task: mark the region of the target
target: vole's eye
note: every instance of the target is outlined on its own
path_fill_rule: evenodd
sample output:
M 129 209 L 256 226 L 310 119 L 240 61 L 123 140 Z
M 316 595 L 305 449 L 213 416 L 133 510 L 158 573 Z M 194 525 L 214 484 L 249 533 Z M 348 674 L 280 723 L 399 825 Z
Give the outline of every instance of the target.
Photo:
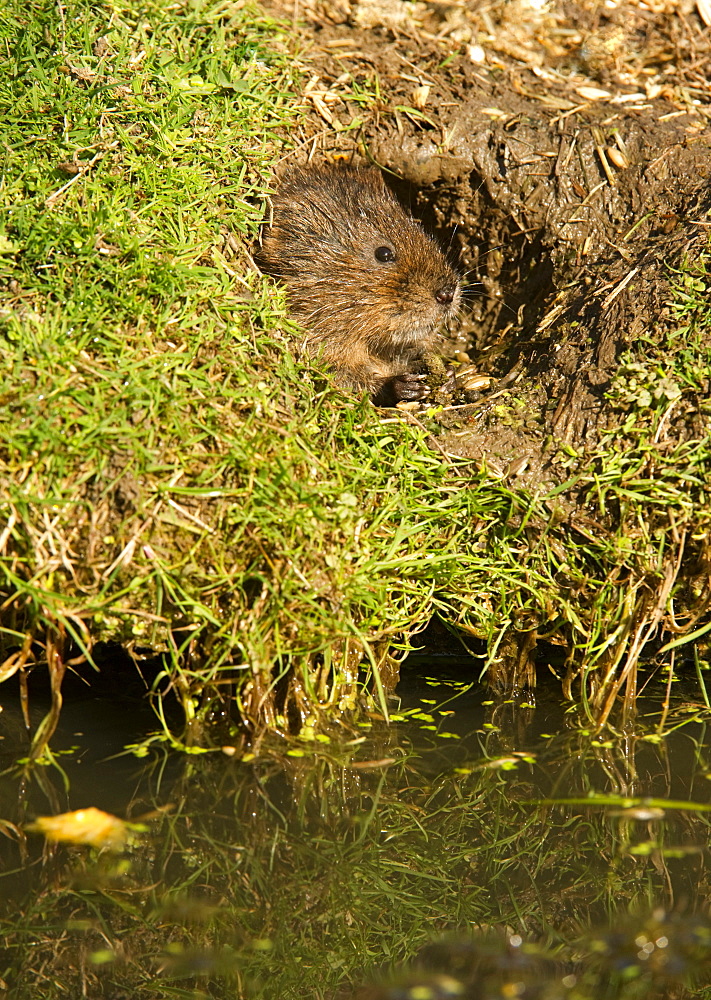
M 384 245 L 375 249 L 374 256 L 376 260 L 383 263 L 387 263 L 396 261 L 396 254 L 392 248 Z

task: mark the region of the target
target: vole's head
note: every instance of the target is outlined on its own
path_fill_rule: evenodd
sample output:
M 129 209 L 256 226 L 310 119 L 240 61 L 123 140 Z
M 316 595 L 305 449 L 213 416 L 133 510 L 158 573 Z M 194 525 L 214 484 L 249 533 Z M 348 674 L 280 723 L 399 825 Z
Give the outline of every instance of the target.
M 329 166 L 291 170 L 284 178 L 275 197 L 273 223 L 264 238 L 263 249 L 267 269 L 286 281 L 293 310 L 318 339 L 351 337 L 367 344 L 376 353 L 384 357 L 419 351 L 428 346 L 440 325 L 455 316 L 461 299 L 460 278 L 438 245 L 391 195 L 377 170 Z

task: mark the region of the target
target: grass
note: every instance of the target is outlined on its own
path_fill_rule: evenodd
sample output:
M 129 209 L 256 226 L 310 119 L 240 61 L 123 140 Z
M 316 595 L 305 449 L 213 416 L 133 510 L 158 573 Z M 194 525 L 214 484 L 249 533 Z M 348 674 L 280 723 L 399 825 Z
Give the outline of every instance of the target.
M 596 613 L 582 647 L 583 696 L 590 692 L 598 722 L 606 722 L 619 692 L 626 686 L 625 700 L 629 709 L 636 693 L 636 666 L 646 643 L 665 634 L 670 640 L 656 647 L 662 655 L 702 637 L 711 627 L 705 624 L 709 607 L 708 568 L 705 555 L 711 510 L 708 486 L 711 481 L 711 444 L 707 390 L 711 369 L 711 317 L 705 292 L 706 269 L 711 258 L 707 250 L 696 259 L 684 262 L 672 284 L 671 323 L 658 322 L 638 347 L 623 357 L 608 397 L 613 407 L 609 426 L 578 481 L 582 499 L 609 530 L 591 544 L 590 538 L 581 549 L 604 565 L 607 574 L 598 596 Z
M 621 695 L 630 710 L 636 688 L 636 664 L 646 640 L 666 631 L 698 634 L 708 602 L 703 556 L 709 511 L 706 406 L 709 319 L 703 258 L 679 273 L 674 320 L 621 365 L 611 398 L 617 413 L 594 454 L 563 447 L 554 459 L 570 473 L 565 485 L 545 496 L 519 493 L 465 462 L 446 460 L 430 443 L 437 419 L 384 414 L 333 389 L 323 371 L 296 358 L 282 296 L 250 259 L 276 162 L 290 147 L 301 117 L 297 63 L 282 28 L 245 3 L 76 5 L 73 11 L 38 1 L 4 9 L 0 99 L 5 127 L 0 195 L 0 279 L 6 287 L 0 318 L 5 365 L 0 379 L 0 501 L 6 519 L 0 533 L 0 621 L 5 651 L 0 680 L 45 663 L 53 681 L 54 710 L 35 742 L 39 755 L 57 719 L 62 677 L 104 639 L 163 654 L 158 688 L 176 693 L 189 722 L 205 720 L 216 702 L 234 699 L 251 731 L 296 732 L 308 740 L 368 700 L 385 714 L 389 648 L 406 648 L 434 613 L 487 645 L 480 667 L 495 683 L 519 685 L 530 679 L 536 641 L 559 643 L 569 653 L 564 684 L 602 724 Z

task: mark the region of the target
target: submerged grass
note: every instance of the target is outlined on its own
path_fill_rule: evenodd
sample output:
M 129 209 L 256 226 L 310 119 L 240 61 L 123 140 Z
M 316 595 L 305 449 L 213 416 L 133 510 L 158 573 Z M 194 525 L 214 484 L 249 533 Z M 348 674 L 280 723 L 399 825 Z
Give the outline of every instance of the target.
M 412 747 L 413 728 L 376 725 L 355 743 L 315 750 L 304 759 L 284 757 L 272 750 L 248 765 L 219 756 L 156 761 L 152 778 L 136 775 L 137 796 L 127 811 L 142 815 L 152 803 L 151 832 L 121 858 L 63 845 L 48 853 L 44 865 L 25 866 L 26 896 L 0 915 L 5 950 L 0 965 L 11 998 L 68 996 L 83 988 L 98 995 L 183 996 L 292 998 L 350 996 L 349 989 L 402 962 L 449 932 L 461 943 L 481 928 L 515 931 L 559 960 L 550 973 L 550 995 L 580 1000 L 668 996 L 691 997 L 681 984 L 708 983 L 708 919 L 703 916 L 709 882 L 700 848 L 708 836 L 708 818 L 692 801 L 706 795 L 703 730 L 692 727 L 684 771 L 667 767 L 667 748 L 625 738 L 603 748 L 570 730 L 549 739 L 545 749 L 534 738 L 530 710 L 490 708 L 483 726 L 452 710 L 447 723 L 468 728 L 459 744 L 437 745 L 439 756 Z M 36 769 L 14 818 L 30 803 L 47 799 L 47 769 Z M 650 921 L 667 940 L 648 963 L 639 961 L 641 936 Z M 485 963 L 485 976 L 523 974 L 513 955 L 499 955 L 499 964 Z M 455 977 L 461 969 L 461 951 L 455 947 L 442 971 Z M 18 851 L 5 840 L 1 852 L 14 863 Z M 686 808 L 664 814 L 665 796 Z M 645 801 L 632 809 L 631 788 Z M 30 858 L 39 857 L 38 844 L 29 842 Z M 538 977 L 530 985 L 539 989 L 549 980 Z M 667 913 L 649 921 L 658 907 Z M 651 797 L 663 807 L 649 810 Z
M 622 417 L 593 456 L 560 451 L 557 461 L 570 466 L 570 482 L 546 496 L 528 496 L 429 447 L 436 420 L 387 416 L 334 390 L 323 373 L 292 356 L 282 299 L 251 263 L 250 248 L 263 216 L 272 167 L 299 121 L 298 70 L 280 27 L 248 3 L 80 4 L 69 14 L 43 1 L 7 7 L 0 29 L 4 42 L 0 100 L 6 125 L 0 193 L 0 275 L 5 291 L 0 317 L 6 363 L 0 376 L 0 503 L 0 613 L 5 655 L 0 681 L 36 662 L 49 665 L 55 706 L 35 745 L 39 753 L 56 721 L 63 675 L 103 639 L 164 652 L 162 676 L 190 719 L 205 718 L 218 691 L 235 692 L 242 717 L 251 727 L 298 731 L 305 737 L 355 707 L 363 693 L 361 660 L 368 666 L 370 689 L 385 715 L 387 648 L 406 644 L 434 613 L 488 643 L 481 670 L 513 684 L 530 681 L 536 638 L 560 643 L 572 650 L 565 682 L 570 692 L 579 681 L 590 713 L 604 721 L 621 689 L 634 694 L 637 658 L 644 642 L 661 629 L 693 632 L 706 608 L 707 438 L 708 325 L 703 261 L 679 277 L 676 329 L 642 368 L 633 358 L 620 371 L 614 392 Z M 670 436 L 675 419 L 688 419 L 691 399 L 699 417 L 688 433 Z M 558 503 L 564 490 L 575 493 L 581 511 L 571 519 Z M 691 551 L 699 566 L 698 585 L 678 570 Z M 670 601 L 685 589 L 685 619 L 672 618 Z

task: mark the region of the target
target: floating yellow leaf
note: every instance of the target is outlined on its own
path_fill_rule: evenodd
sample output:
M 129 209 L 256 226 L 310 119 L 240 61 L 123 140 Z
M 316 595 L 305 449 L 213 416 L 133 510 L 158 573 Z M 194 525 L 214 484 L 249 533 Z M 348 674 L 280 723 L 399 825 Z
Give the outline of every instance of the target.
M 42 833 L 50 841 L 89 845 L 98 848 L 121 849 L 125 844 L 129 835 L 129 826 L 118 818 L 94 807 L 84 809 L 52 816 L 38 817 L 34 823 L 27 826 L 27 831 Z

